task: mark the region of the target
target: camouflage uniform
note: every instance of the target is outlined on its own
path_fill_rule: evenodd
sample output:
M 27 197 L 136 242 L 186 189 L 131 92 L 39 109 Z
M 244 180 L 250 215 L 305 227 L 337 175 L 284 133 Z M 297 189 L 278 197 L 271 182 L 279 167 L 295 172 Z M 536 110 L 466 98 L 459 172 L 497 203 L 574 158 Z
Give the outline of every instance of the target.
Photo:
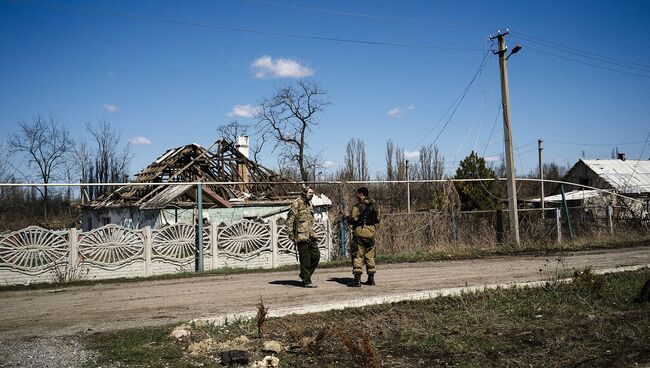
M 320 253 L 314 228 L 314 211 L 311 203 L 307 201 L 304 194 L 293 202 L 288 213 L 287 220 L 287 229 L 290 237 L 296 244 L 298 250 L 300 266 L 300 272 L 299 276 L 305 285 L 311 285 L 311 276 L 315 270 L 320 260 Z
M 375 243 L 374 238 L 376 230 L 374 225 L 379 223 L 379 207 L 370 199 L 366 198 L 356 204 L 352 209 L 348 220 L 353 227 L 353 238 L 351 244 L 350 254 L 352 259 L 353 267 L 353 274 L 362 275 L 362 267 L 365 262 L 366 267 L 366 271 L 369 276 L 374 275 L 376 271 L 375 266 Z M 375 210 L 376 218 L 374 224 L 364 223 L 362 216 L 369 205 Z

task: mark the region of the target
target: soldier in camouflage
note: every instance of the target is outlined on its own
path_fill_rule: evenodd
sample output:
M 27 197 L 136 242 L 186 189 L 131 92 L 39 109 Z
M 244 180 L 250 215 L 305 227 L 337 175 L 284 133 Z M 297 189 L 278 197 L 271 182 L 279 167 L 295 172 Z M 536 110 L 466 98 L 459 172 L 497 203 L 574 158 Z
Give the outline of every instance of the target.
M 311 277 L 319 262 L 320 258 L 320 253 L 314 228 L 314 211 L 311 202 L 314 193 L 313 189 L 306 187 L 303 191 L 302 195 L 293 202 L 288 213 L 287 220 L 287 228 L 290 240 L 294 242 L 298 250 L 300 269 L 299 277 L 301 278 L 303 287 L 312 288 L 317 287 L 312 282 Z
M 368 278 L 365 285 L 375 285 L 375 281 L 374 276 L 376 271 L 375 266 L 375 243 L 374 238 L 376 230 L 375 225 L 379 223 L 379 209 L 376 205 L 373 200 L 369 198 L 369 190 L 365 187 L 360 187 L 356 193 L 358 203 L 353 207 L 347 221 L 353 226 L 353 236 L 351 244 L 350 254 L 352 259 L 354 281 L 348 286 L 357 287 L 361 286 L 362 265 L 365 263 Z

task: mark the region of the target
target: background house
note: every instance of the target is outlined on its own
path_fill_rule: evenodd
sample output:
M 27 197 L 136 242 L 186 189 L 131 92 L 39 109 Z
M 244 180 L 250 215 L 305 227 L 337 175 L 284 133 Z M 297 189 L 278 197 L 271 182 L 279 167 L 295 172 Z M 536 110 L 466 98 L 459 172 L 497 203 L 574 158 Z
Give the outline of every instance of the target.
M 128 228 L 156 227 L 179 223 L 193 223 L 197 204 L 197 184 L 170 184 L 202 181 L 202 201 L 204 218 L 207 222 L 227 225 L 242 219 L 262 218 L 270 220 L 283 215 L 291 201 L 301 193 L 301 186 L 280 177 L 274 172 L 248 159 L 248 137 L 239 137 L 237 144 L 221 139 L 207 149 L 197 144 L 190 144 L 168 150 L 151 164 L 135 176 L 134 183 L 143 185 L 125 185 L 84 206 L 82 226 L 85 232 L 109 224 L 117 224 Z M 320 212 L 325 211 L 332 202 L 328 199 L 320 201 Z M 215 184 L 235 182 L 240 184 Z
M 650 195 L 650 160 L 626 160 L 624 154 L 619 154 L 619 159 L 580 159 L 566 174 L 563 181 L 579 184 L 580 186 L 564 185 L 565 198 L 569 206 L 605 206 L 610 205 L 614 206 L 614 216 L 623 216 L 628 218 L 649 219 Z M 544 198 L 545 204 L 549 207 L 560 206 L 562 202 L 562 195 L 558 192 Z M 624 197 L 609 193 L 610 192 L 623 195 Z M 532 201 L 539 203 L 539 198 Z

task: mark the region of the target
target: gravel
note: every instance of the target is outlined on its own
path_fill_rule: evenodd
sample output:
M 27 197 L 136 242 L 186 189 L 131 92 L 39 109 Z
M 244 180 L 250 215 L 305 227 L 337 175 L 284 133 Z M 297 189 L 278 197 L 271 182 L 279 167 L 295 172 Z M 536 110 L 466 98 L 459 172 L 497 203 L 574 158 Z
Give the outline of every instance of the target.
M 54 367 L 67 368 L 72 368 L 83 367 L 84 363 L 91 362 L 94 356 L 92 352 L 85 350 L 83 346 L 79 341 L 77 336 L 62 336 L 60 337 L 25 337 L 17 339 L 12 339 L 5 337 L 0 338 L 0 367 L 5 368 L 15 367 L 26 368 L 50 368 Z

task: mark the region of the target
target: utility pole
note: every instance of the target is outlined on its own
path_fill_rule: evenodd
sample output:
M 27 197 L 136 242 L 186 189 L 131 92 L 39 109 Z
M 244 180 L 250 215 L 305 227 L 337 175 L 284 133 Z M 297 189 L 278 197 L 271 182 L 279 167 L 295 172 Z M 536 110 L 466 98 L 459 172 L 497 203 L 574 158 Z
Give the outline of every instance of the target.
M 500 74 L 502 99 L 503 119 L 505 147 L 505 155 L 507 178 L 509 219 L 511 236 L 516 246 L 520 246 L 520 240 L 518 218 L 514 159 L 512 145 L 512 135 L 510 119 L 509 97 L 509 93 L 507 69 L 507 58 L 521 49 L 521 46 L 517 45 L 513 50 L 511 54 L 506 57 L 507 47 L 505 43 L 505 37 L 508 33 L 508 31 L 501 33 L 500 30 L 496 36 L 490 36 L 491 40 L 497 37 L 498 41 L 498 51 L 493 52 L 499 55 Z
M 410 213 L 411 211 L 410 192 L 410 185 L 409 166 L 409 160 L 406 160 L 405 164 L 407 185 L 407 213 Z
M 539 172 L 540 183 L 541 189 L 540 188 L 541 193 L 541 197 L 540 199 L 542 214 L 542 218 L 546 217 L 545 216 L 544 190 L 544 184 L 543 180 L 544 178 L 543 169 L 542 154 L 543 146 L 542 148 L 543 141 L 542 139 L 538 139 L 538 146 Z

